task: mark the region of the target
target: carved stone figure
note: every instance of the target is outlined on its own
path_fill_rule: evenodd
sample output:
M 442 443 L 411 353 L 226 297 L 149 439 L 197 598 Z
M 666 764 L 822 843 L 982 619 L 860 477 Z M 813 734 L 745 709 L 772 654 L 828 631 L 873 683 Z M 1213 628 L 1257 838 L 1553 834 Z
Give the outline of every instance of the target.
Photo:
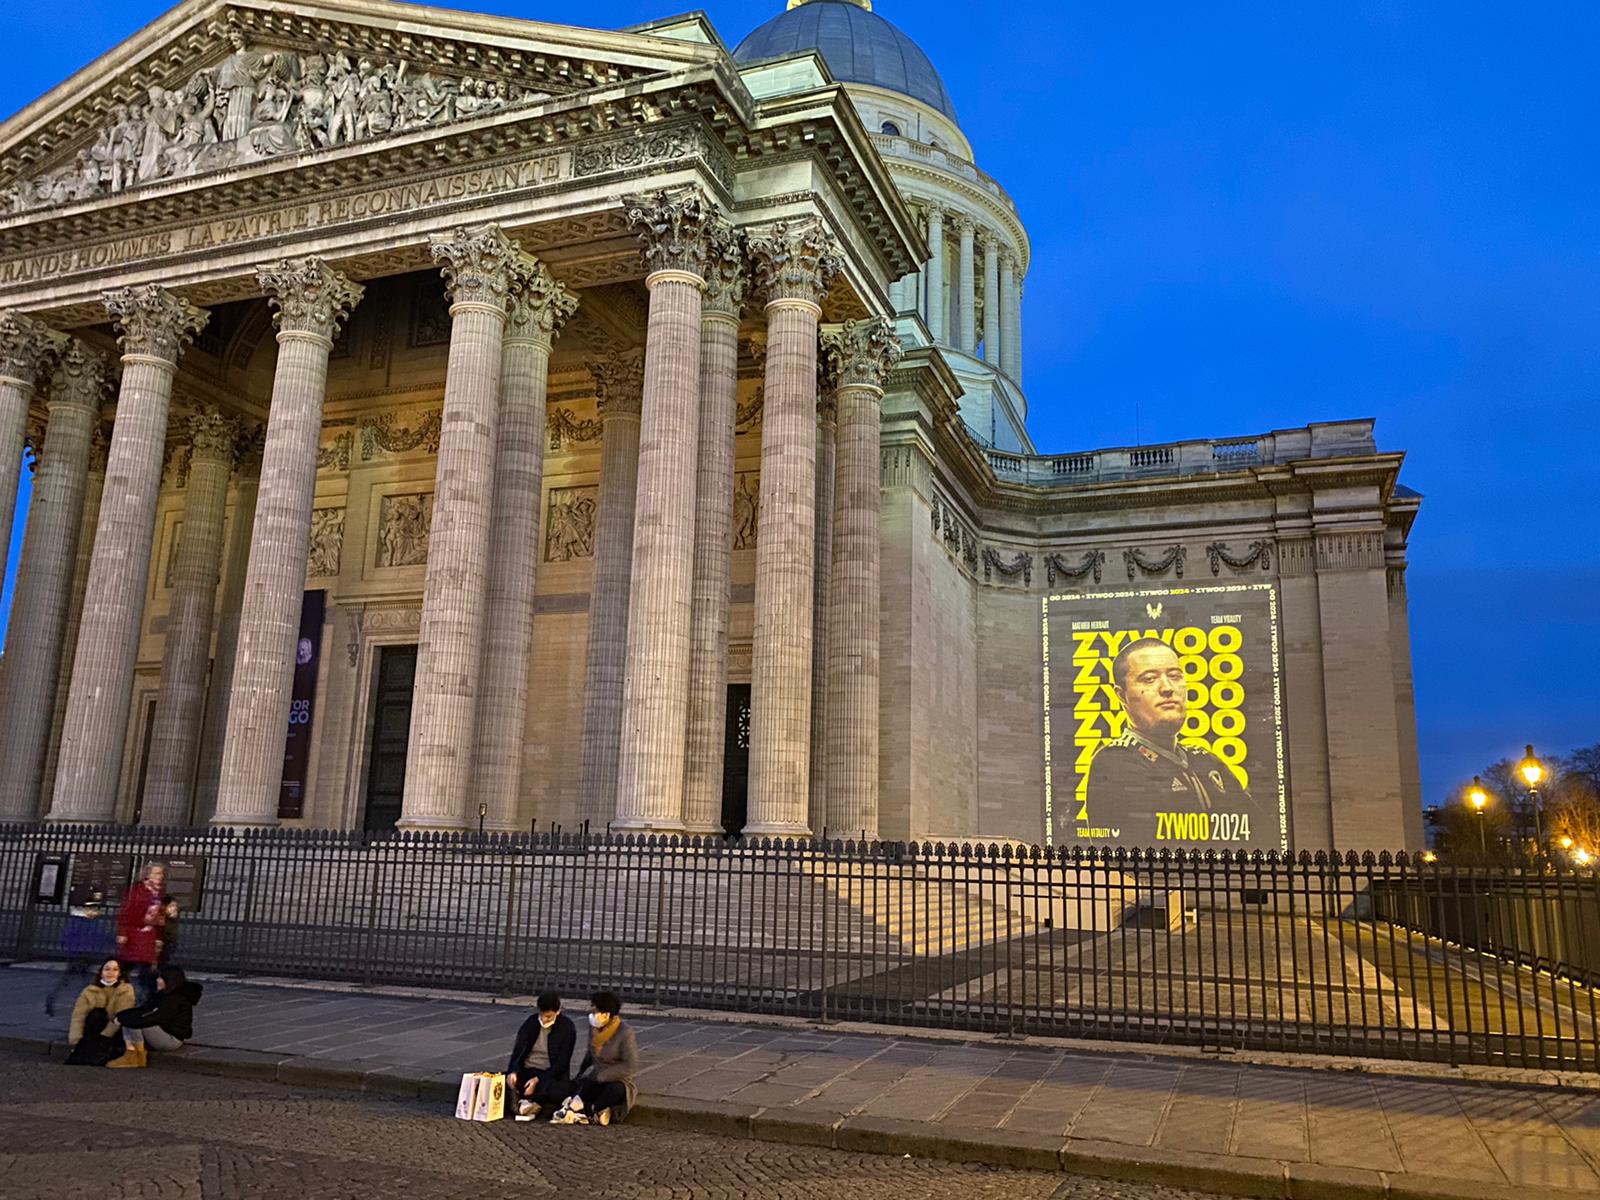
M 229 31 L 228 37 L 234 51 L 217 70 L 217 84 L 223 98 L 224 114 L 220 137 L 222 141 L 233 142 L 246 138 L 253 125 L 257 83 L 265 71 L 264 56 L 249 49 L 245 34 L 236 28 Z
M 593 557 L 594 526 L 597 509 L 598 488 L 590 487 L 552 489 L 549 502 L 545 546 L 545 562 L 560 562 Z
M 381 501 L 378 540 L 377 567 L 413 566 L 426 563 L 434 497 L 432 493 L 383 497 Z
M 741 472 L 737 475 L 733 504 L 733 520 L 734 540 L 733 549 L 738 550 L 754 549 L 757 544 L 757 535 L 759 519 L 759 492 L 757 472 Z
M 307 577 L 314 578 L 337 576 L 340 569 L 344 528 L 345 508 L 314 509 L 312 516 L 311 532 L 307 568 Z

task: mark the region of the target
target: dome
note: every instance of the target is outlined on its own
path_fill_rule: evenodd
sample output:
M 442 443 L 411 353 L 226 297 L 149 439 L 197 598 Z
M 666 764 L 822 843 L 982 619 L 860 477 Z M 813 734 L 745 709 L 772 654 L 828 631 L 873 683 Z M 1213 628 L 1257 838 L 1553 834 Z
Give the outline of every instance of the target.
M 855 0 L 809 0 L 778 15 L 749 34 L 734 51 L 734 61 L 743 64 L 817 49 L 835 78 L 841 82 L 866 84 L 889 90 L 925 103 L 956 122 L 954 106 L 945 85 L 925 53 L 905 33 Z

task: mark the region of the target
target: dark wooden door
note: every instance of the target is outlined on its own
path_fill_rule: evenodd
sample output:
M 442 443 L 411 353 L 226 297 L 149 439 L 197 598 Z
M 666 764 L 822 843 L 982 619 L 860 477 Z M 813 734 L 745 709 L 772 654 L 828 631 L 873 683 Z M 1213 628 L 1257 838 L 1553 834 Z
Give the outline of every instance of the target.
M 401 814 L 412 704 L 412 693 L 417 657 L 417 645 L 379 647 L 377 679 L 373 703 L 373 723 L 363 828 L 370 832 L 380 832 L 393 829 Z
M 729 836 L 738 836 L 747 821 L 750 730 L 751 684 L 728 685 L 722 808 L 722 825 Z

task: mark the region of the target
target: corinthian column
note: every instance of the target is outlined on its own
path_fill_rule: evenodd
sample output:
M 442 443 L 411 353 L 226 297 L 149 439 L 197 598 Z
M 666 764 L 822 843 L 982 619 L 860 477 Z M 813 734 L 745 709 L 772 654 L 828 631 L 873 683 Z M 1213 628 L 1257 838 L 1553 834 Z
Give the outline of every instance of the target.
M 1014 380 L 1018 379 L 1017 342 L 1018 335 L 1015 296 L 1015 260 L 1009 249 L 1002 249 L 999 256 L 999 286 L 997 300 L 997 307 L 1000 314 L 1000 344 L 998 353 L 990 359 L 1007 375 Z
M 410 829 L 454 829 L 466 826 L 488 585 L 488 560 L 494 493 L 492 476 L 508 290 L 512 271 L 526 258 L 497 226 L 455 230 L 433 239 L 433 255 L 442 264 L 450 295 L 452 327 L 440 437 L 400 828 Z
M 820 372 L 816 435 L 815 535 L 813 597 L 813 634 L 811 680 L 810 759 L 808 826 L 819 837 L 827 816 L 828 774 L 826 734 L 828 633 L 835 480 L 835 453 L 837 406 L 834 369 L 825 355 L 819 362 Z
M 986 234 L 982 241 L 984 256 L 984 279 L 983 292 L 984 308 L 983 337 L 985 362 L 998 370 L 1000 354 L 1000 320 L 1001 306 L 998 293 L 998 251 L 997 240 L 993 234 Z
M 56 676 L 56 692 L 42 781 L 36 800 L 37 816 L 42 816 L 53 793 L 69 689 L 71 668 L 75 654 L 93 544 L 104 486 L 109 439 L 103 422 L 97 419 L 91 439 L 88 469 L 78 530 L 76 559 L 72 571 L 65 627 L 62 636 Z
M 962 351 L 969 354 L 974 352 L 976 345 L 975 228 L 972 220 L 964 214 L 957 217 L 957 228 L 959 236 L 959 280 L 960 294 L 958 327 L 953 342 Z
M 838 418 L 833 553 L 827 662 L 828 710 L 828 828 L 842 836 L 876 838 L 878 831 L 880 540 L 880 413 L 884 381 L 902 352 L 890 322 L 878 319 L 848 323 L 842 331 L 825 339 L 824 348 L 837 374 Z
M 715 239 L 708 267 L 700 337 L 701 388 L 691 626 L 692 641 L 684 798 L 684 830 L 690 834 L 710 834 L 721 830 L 727 700 L 728 626 L 729 622 L 738 368 L 738 335 L 746 288 L 745 249 L 742 236 Z
M 251 534 L 251 547 L 239 622 L 213 824 L 224 826 L 276 825 L 309 544 L 329 356 L 338 327 L 362 296 L 362 289 L 316 256 L 258 268 L 258 284 L 276 310 L 278 353 Z
M 0 821 L 31 821 L 37 817 L 55 696 L 63 667 L 62 645 L 70 602 L 92 440 L 100 421 L 100 408 L 106 385 L 106 363 L 74 339 L 65 347 L 52 379 L 44 446 L 36 471 L 3 656 L 0 660 L 0 763 Z
M 631 206 L 627 216 L 643 241 L 650 297 L 633 544 L 633 587 L 629 611 L 615 827 L 625 830 L 675 831 L 682 828 L 691 630 L 699 421 L 702 299 L 712 225 L 731 235 L 697 190 L 655 196 Z
M 65 346 L 66 337 L 49 329 L 35 319 L 9 311 L 0 311 L 0 579 L 5 575 L 27 428 L 27 413 L 38 378 L 48 371 Z
M 489 557 L 488 596 L 473 775 L 474 793 L 489 807 L 484 827 L 499 830 L 519 829 L 518 802 L 529 677 L 549 362 L 554 337 L 579 301 L 531 257 L 518 264 L 510 279 L 500 383 L 498 427 L 495 448 L 493 519 Z
M 186 825 L 189 816 L 201 733 L 216 595 L 221 565 L 227 492 L 239 438 L 238 422 L 214 409 L 205 409 L 190 420 L 191 457 L 181 539 L 174 565 L 174 583 L 153 727 L 141 822 L 150 825 Z
M 593 567 L 586 652 L 580 818 L 604 827 L 615 814 L 623 693 L 640 436 L 640 414 L 644 376 L 642 355 L 632 354 L 594 366 L 602 428 L 601 468 L 595 528 Z
M 946 319 L 944 288 L 944 226 L 946 214 L 944 208 L 936 204 L 929 204 L 927 211 L 927 241 L 929 256 L 925 274 L 927 292 L 926 321 L 936 344 L 948 345 L 950 340 Z
M 259 495 L 264 429 L 255 425 L 241 440 L 235 483 L 234 512 L 228 529 L 214 654 L 203 725 L 201 749 L 194 790 L 193 819 L 197 824 L 209 821 L 216 808 L 226 730 L 256 510 Z
M 66 711 L 50 819 L 60 821 L 110 822 L 114 815 L 147 583 L 173 381 L 183 346 L 204 327 L 209 315 L 156 285 L 106 294 L 104 304 L 120 330 L 123 372 Z
M 808 830 L 809 770 L 815 553 L 817 342 L 821 300 L 841 266 L 832 239 L 817 218 L 780 223 L 750 243 L 758 279 L 766 291 L 768 334 L 762 435 L 753 644 L 748 835 L 804 835 Z

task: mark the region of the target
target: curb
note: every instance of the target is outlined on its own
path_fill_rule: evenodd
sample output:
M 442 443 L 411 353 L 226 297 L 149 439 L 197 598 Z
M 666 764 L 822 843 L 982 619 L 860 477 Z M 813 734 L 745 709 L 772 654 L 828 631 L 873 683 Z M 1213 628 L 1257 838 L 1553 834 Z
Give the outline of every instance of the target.
M 629 1123 L 656 1128 L 882 1155 L 931 1158 L 951 1162 L 1068 1173 L 1125 1182 L 1157 1184 L 1226 1196 L 1282 1200 L 1527 1200 L 1527 1187 L 1295 1162 L 1176 1151 L 1079 1138 L 1065 1138 L 1006 1130 L 978 1131 L 866 1115 L 842 1116 L 823 1112 L 641 1094 Z M 450 1103 L 456 1098 L 460 1073 L 407 1074 L 388 1066 L 366 1070 L 313 1059 L 197 1045 L 181 1053 L 153 1056 L 156 1069 Z M 40 1054 L 60 1062 L 67 1054 L 64 1042 L 0 1034 L 0 1050 Z M 1546 1187 L 1545 1195 L 1578 1197 L 1589 1193 Z

